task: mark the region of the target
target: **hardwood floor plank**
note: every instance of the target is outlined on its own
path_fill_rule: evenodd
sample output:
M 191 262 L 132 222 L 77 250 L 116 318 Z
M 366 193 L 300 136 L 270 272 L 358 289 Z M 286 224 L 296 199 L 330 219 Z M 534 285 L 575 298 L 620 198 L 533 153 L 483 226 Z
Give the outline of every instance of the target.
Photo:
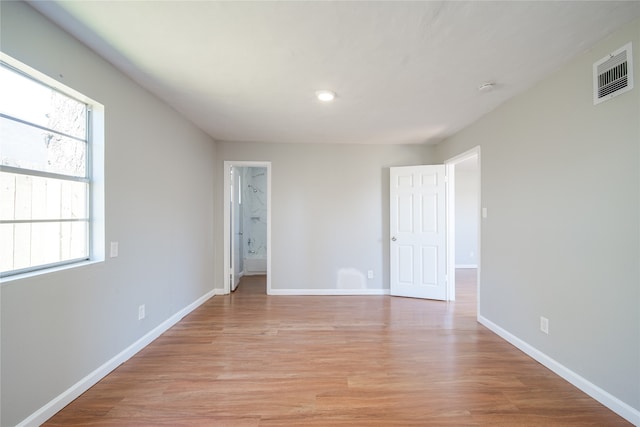
M 264 277 L 245 277 L 234 294 L 212 298 L 49 420 L 46 426 L 227 426 L 234 427 L 309 426 L 629 426 L 625 421 L 476 322 L 474 271 L 460 271 L 456 303 L 378 296 L 350 297 L 316 296 L 266 296 Z

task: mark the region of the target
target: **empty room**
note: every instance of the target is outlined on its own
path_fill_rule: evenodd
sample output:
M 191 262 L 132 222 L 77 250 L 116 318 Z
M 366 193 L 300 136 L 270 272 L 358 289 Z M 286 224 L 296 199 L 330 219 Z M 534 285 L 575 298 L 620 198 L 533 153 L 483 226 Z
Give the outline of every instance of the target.
M 378 426 L 640 426 L 640 88 L 640 1 L 361 1 L 1 1 L 0 13 L 0 426 Z

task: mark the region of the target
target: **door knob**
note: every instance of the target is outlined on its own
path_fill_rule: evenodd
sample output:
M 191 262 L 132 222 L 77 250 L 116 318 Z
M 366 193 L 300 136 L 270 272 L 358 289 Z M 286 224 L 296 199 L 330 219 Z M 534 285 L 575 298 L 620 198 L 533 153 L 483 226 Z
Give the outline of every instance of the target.
M 395 242 L 397 239 L 394 235 L 391 240 Z

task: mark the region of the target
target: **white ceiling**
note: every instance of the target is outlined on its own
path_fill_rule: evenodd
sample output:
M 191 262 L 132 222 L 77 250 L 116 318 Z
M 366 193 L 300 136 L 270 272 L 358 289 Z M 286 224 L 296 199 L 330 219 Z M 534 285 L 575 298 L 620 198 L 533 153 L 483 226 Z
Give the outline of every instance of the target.
M 373 1 L 346 2 L 120 1 L 30 1 L 38 9 L 184 115 L 217 140 L 301 143 L 437 143 L 531 86 L 623 24 L 640 15 L 640 1 L 539 2 L 431 1 L 427 2 Z M 313 96 L 318 89 L 331 89 L 339 95 L 332 104 L 323 104 Z M 476 88 L 485 81 L 497 82 L 495 90 L 481 94 Z

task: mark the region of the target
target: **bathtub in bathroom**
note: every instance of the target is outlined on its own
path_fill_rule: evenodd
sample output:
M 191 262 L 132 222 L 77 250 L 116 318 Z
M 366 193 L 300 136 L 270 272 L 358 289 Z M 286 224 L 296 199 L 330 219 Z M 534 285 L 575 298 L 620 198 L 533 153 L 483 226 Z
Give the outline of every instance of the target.
M 244 258 L 244 275 L 258 275 L 267 273 L 267 258 Z

